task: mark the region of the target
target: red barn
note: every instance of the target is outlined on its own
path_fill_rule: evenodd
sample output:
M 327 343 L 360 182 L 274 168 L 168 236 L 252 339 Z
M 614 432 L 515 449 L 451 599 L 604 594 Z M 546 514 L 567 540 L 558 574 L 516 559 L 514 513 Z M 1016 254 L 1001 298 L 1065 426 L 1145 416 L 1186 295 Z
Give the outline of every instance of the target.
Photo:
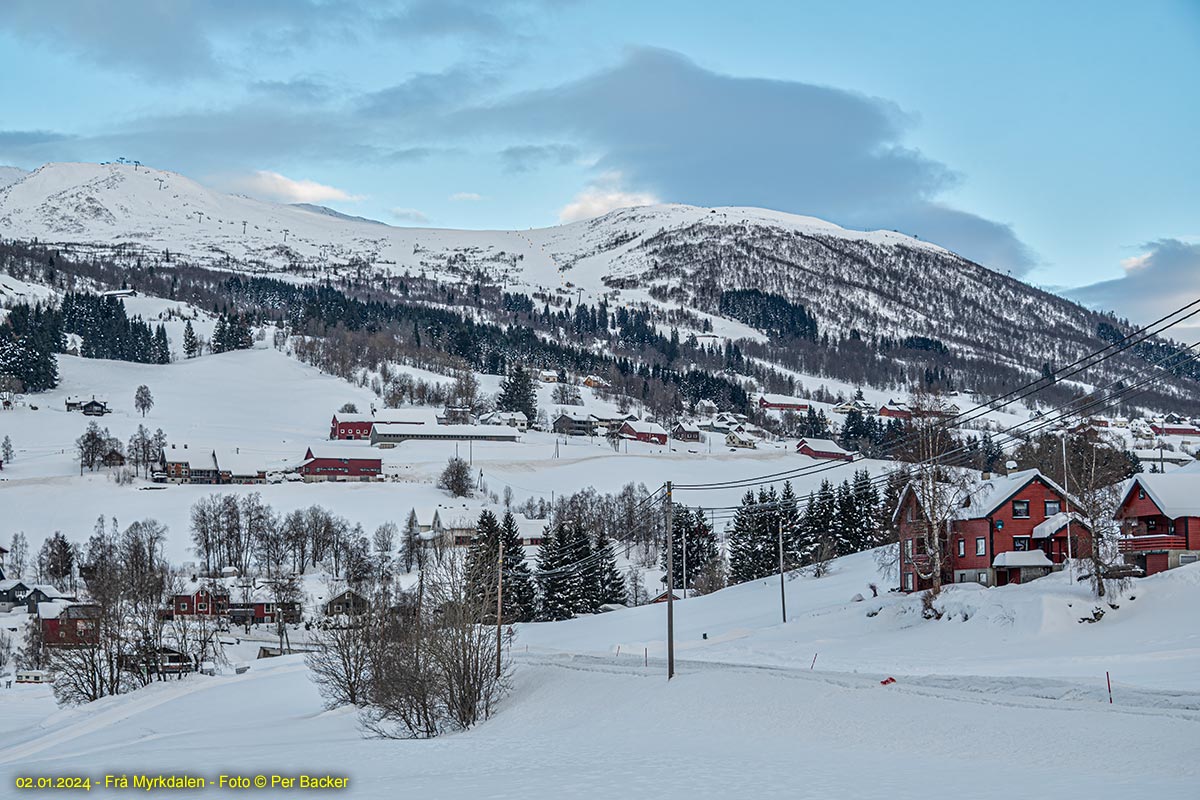
M 816 438 L 806 438 L 800 440 L 796 447 L 797 453 L 816 459 L 828 459 L 848 461 L 853 461 L 854 454 L 844 449 L 832 440 Z
M 1123 554 L 1126 563 L 1141 567 L 1148 575 L 1197 561 L 1200 557 L 1200 473 L 1183 469 L 1164 474 L 1137 474 L 1130 482 L 1121 505 L 1115 515 L 1120 522 L 1125 537 L 1118 541 L 1119 552 Z
M 1184 423 L 1164 423 L 1160 424 L 1151 424 L 1150 429 L 1157 435 L 1181 435 L 1185 436 L 1194 435 L 1200 435 L 1200 430 L 1192 425 Z
M 307 478 L 318 480 L 369 480 L 379 477 L 382 471 L 381 458 L 354 455 L 346 450 L 339 448 L 316 452 L 309 447 L 299 467 L 299 473 Z
M 807 412 L 810 406 L 808 401 L 800 398 L 779 394 L 764 393 L 759 396 L 758 404 L 761 409 L 788 410 L 802 412 Z
M 1069 550 L 1076 557 L 1090 548 L 1091 532 L 1077 513 L 1066 509 L 1076 503 L 1064 490 L 1034 468 L 980 481 L 964 492 L 945 486 L 938 487 L 940 506 L 953 509 L 949 539 L 941 556 L 943 582 L 976 582 L 991 586 L 1025 582 L 1045 574 L 1063 563 Z M 928 523 L 920 497 L 924 491 L 909 483 L 901 495 L 893 520 L 899 521 L 901 588 L 907 592 L 931 587 L 933 581 L 920 575 L 928 572 L 931 559 L 925 550 L 924 532 Z
M 423 425 L 423 421 L 402 418 L 396 410 L 383 410 L 367 415 L 338 413 L 333 416 L 330 429 L 329 440 L 369 440 L 375 422 L 385 423 Z
M 878 415 L 882 417 L 889 417 L 904 420 L 912 419 L 913 413 L 906 404 L 892 401 L 880 407 Z
M 668 434 L 666 430 L 656 423 L 643 420 L 631 420 L 623 423 L 619 430 L 619 436 L 649 443 L 666 444 L 668 439 Z

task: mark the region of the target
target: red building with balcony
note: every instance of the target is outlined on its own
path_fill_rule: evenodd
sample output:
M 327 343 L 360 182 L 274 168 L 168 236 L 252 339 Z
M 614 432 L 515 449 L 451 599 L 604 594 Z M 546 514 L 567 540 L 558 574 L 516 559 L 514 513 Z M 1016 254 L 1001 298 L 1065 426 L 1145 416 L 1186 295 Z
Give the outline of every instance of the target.
M 942 584 L 976 582 L 989 586 L 1025 582 L 1046 574 L 1061 565 L 1068 555 L 1068 531 L 1070 555 L 1076 557 L 1090 548 L 1091 532 L 1083 520 L 1066 506 L 1076 504 L 1063 489 L 1035 469 L 980 480 L 964 489 L 943 485 L 936 486 L 931 501 L 940 507 L 933 513 L 943 518 L 949 510 L 950 536 L 942 535 Z M 928 523 L 921 499 L 928 491 L 911 483 L 902 493 L 893 518 L 899 524 L 901 589 L 907 592 L 931 587 L 930 557 L 925 548 L 925 533 Z
M 1149 575 L 1200 560 L 1200 473 L 1184 468 L 1173 472 L 1162 474 L 1138 474 L 1131 480 L 1116 514 L 1124 535 L 1117 543 L 1126 563 L 1140 567 Z

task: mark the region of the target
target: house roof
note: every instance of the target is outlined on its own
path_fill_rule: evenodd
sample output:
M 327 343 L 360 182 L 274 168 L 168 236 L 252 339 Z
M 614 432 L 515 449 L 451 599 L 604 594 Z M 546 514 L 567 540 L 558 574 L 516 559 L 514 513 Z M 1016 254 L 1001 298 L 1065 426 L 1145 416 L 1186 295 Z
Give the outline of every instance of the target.
M 676 423 L 675 427 L 685 431 L 699 433 L 700 429 L 696 423 L 690 422 L 683 422 L 681 421 Z
M 19 586 L 28 590 L 28 586 L 18 579 L 7 579 L 3 580 L 0 580 L 0 591 L 8 592 Z
M 592 416 L 582 411 L 578 411 L 569 409 L 564 409 L 557 414 L 555 418 L 556 422 L 564 417 L 571 421 L 576 422 L 590 423 L 594 421 Z
M 308 463 L 312 460 L 318 459 L 341 460 L 360 460 L 381 461 L 380 456 L 373 454 L 373 450 L 360 446 L 334 447 L 330 446 L 307 447 L 304 463 Z M 358 443 L 361 445 L 366 443 Z
M 39 591 L 49 598 L 64 598 L 69 597 L 51 584 L 33 584 L 28 586 L 30 592 Z
M 39 602 L 36 607 L 37 611 L 37 616 L 42 619 L 57 619 L 67 607 L 67 603 L 55 601 Z
M 798 442 L 797 448 L 806 445 L 815 451 L 828 452 L 850 455 L 852 454 L 843 448 L 833 440 L 821 438 L 811 438 L 805 437 Z
M 266 471 L 265 461 L 260 457 L 239 453 L 235 451 L 227 450 L 225 451 L 217 451 L 215 455 L 217 464 L 221 471 L 228 471 L 231 475 L 242 476 L 255 476 L 261 471 Z
M 1009 551 L 998 554 L 993 563 L 993 567 L 1002 568 L 1035 567 L 1053 567 L 1052 563 L 1043 551 L 1035 549 L 1028 551 Z
M 338 424 L 379 423 L 425 424 L 424 420 L 416 418 L 419 413 L 406 409 L 381 409 L 372 414 L 363 414 L 359 413 L 349 414 L 335 413 L 334 418 Z
M 666 435 L 667 431 L 660 425 L 654 422 L 643 420 L 627 420 L 625 423 L 636 433 Z
M 1065 490 L 1036 469 L 1030 469 L 1011 473 L 1006 476 L 997 476 L 979 483 L 976 490 L 972 491 L 968 502 L 960 510 L 958 519 L 975 519 L 989 516 L 1014 495 L 1034 480 L 1041 480 L 1061 495 L 1069 500 L 1072 505 L 1078 505 L 1078 501 L 1068 495 Z
M 1135 475 L 1127 485 L 1123 494 L 1126 498 L 1135 484 L 1139 485 L 1145 490 L 1147 495 L 1165 516 L 1175 519 L 1181 517 L 1200 517 L 1200 471 L 1184 467 L 1169 473 L 1143 473 Z
M 1051 516 L 1033 528 L 1031 534 L 1032 538 L 1051 538 L 1067 526 L 1068 521 L 1087 528 L 1087 523 L 1079 513 L 1072 511 L 1070 512 L 1060 512 Z
M 766 393 L 761 393 L 760 398 L 770 404 L 785 405 L 808 405 L 809 401 L 803 398 L 796 397 L 782 394 Z

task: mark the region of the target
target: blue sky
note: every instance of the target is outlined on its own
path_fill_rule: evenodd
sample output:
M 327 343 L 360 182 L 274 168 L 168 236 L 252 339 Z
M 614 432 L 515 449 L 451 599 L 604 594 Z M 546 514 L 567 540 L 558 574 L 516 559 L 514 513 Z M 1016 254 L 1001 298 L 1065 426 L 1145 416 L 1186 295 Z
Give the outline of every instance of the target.
M 1200 3 L 1190 0 L 1126 3 L 813 2 L 726 4 L 568 0 L 401 0 L 371 3 L 336 0 L 131 0 L 107 5 L 78 0 L 7 0 L 0 15 L 0 161 L 31 169 L 46 161 L 133 158 L 227 189 L 279 200 L 306 200 L 399 224 L 503 228 L 547 225 L 639 201 L 756 205 L 818 216 L 852 227 L 894 228 L 943 244 L 994 268 L 1052 287 L 1086 287 L 1073 295 L 1142 318 L 1174 300 L 1200 293 Z

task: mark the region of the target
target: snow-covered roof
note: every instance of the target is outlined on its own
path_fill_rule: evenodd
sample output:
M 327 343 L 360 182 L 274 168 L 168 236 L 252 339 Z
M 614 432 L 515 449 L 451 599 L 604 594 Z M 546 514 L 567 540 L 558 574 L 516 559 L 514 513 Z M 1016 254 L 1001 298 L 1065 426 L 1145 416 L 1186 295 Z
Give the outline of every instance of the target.
M 259 456 L 254 456 L 237 452 L 233 450 L 225 450 L 216 452 L 216 461 L 220 470 L 228 472 L 235 476 L 255 476 L 261 471 L 266 471 L 265 461 Z
M 406 409 L 380 409 L 373 414 L 363 414 L 359 413 L 349 414 L 338 413 L 333 415 L 339 424 L 372 423 L 390 423 L 425 424 L 425 420 L 417 419 L 414 411 Z
M 1086 522 L 1080 514 L 1074 511 L 1068 512 L 1063 511 L 1049 517 L 1034 527 L 1031 534 L 1032 538 L 1050 538 L 1067 526 L 1068 521 L 1086 526 Z
M 28 587 L 30 592 L 38 591 L 42 592 L 45 596 L 52 598 L 64 598 L 68 596 L 62 592 L 55 586 L 48 584 L 33 584 Z
M 830 439 L 805 437 L 798 442 L 797 447 L 807 445 L 814 451 L 838 453 L 843 454 L 850 455 L 851 453 L 843 448 L 836 442 Z
M 379 456 L 365 445 L 344 447 L 324 446 L 308 447 L 306 451 L 306 464 L 308 459 L 328 459 L 335 460 L 352 459 L 381 460 Z
M 809 403 L 807 399 L 782 394 L 766 393 L 761 393 L 760 398 L 767 403 L 777 405 L 800 405 L 807 406 Z
M 49 602 L 41 602 L 37 603 L 37 616 L 42 619 L 57 619 L 61 614 L 68 604 L 63 602 L 51 601 Z
M 593 417 L 585 412 L 569 409 L 564 409 L 555 416 L 555 420 L 565 417 L 570 420 L 576 422 L 591 422 Z
M 23 582 L 18 579 L 6 579 L 4 580 L 0 580 L 0 591 L 7 592 L 18 586 L 23 586 L 29 588 Z
M 660 425 L 654 422 L 643 420 L 629 420 L 625 422 L 635 433 L 666 435 L 666 430 Z
M 993 563 L 993 567 L 1002 568 L 1037 567 L 1053 567 L 1052 563 L 1042 550 L 1031 550 L 1029 551 L 1009 551 L 998 554 Z
M 699 433 L 700 431 L 698 424 L 691 422 L 685 422 L 681 421 L 676 423 L 676 427 L 685 431 L 690 432 Z
M 1134 484 L 1140 485 L 1148 496 L 1165 516 L 1174 519 L 1181 517 L 1200 516 L 1200 469 L 1193 469 L 1189 466 L 1167 473 L 1142 473 L 1134 476 L 1122 494 L 1127 495 Z
M 1029 469 L 1011 473 L 1006 476 L 997 476 L 981 482 L 971 491 L 969 501 L 960 509 L 958 519 L 973 519 L 986 517 L 993 513 L 1005 502 L 1032 481 L 1040 479 L 1064 497 L 1069 496 L 1063 489 L 1036 469 Z M 1079 505 L 1075 498 L 1069 498 L 1072 505 Z

